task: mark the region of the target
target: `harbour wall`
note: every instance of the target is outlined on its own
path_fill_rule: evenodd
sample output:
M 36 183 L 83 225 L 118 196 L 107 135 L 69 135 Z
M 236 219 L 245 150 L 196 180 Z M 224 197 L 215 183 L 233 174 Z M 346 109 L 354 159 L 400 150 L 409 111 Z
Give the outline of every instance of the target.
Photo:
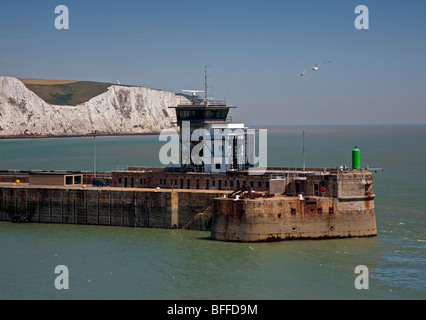
M 236 200 L 224 198 L 219 198 L 214 200 L 211 234 L 213 239 L 225 241 L 239 241 L 243 242 L 266 241 L 298 239 L 320 239 L 377 236 L 377 231 L 373 196 L 348 199 L 313 197 L 307 197 L 302 200 L 297 197 L 279 197 L 261 199 L 242 199 Z
M 205 218 L 204 213 L 211 215 L 211 208 L 214 198 L 220 197 L 227 192 L 207 191 L 162 190 L 148 189 L 95 188 L 85 189 L 81 188 L 49 187 L 27 187 L 18 185 L 14 187 L 0 187 L 0 221 L 12 221 L 14 217 L 28 216 L 31 222 L 45 223 L 74 224 L 160 228 L 182 228 L 200 230 L 209 230 L 211 218 Z
M 299 179 L 270 181 L 287 192 L 275 194 L 254 193 L 251 189 L 235 194 L 230 198 L 223 196 L 233 192 L 223 190 L 167 189 L 106 187 L 102 188 L 79 186 L 35 186 L 24 184 L 0 185 L 0 221 L 22 221 L 27 219 L 32 222 L 45 223 L 76 224 L 120 226 L 170 229 L 174 228 L 206 231 L 210 230 L 212 239 L 227 241 L 240 241 L 244 242 L 298 239 L 315 239 L 376 236 L 377 232 L 375 214 L 372 174 L 364 171 L 322 175 L 313 174 Z M 298 189 L 303 190 L 303 194 L 293 195 Z

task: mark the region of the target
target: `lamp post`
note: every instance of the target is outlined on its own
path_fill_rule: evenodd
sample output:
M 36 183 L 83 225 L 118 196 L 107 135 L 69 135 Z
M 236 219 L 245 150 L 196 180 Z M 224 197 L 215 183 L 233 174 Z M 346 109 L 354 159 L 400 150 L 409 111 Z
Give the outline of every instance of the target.
M 172 180 L 171 178 L 172 182 L 172 193 L 174 190 L 174 163 L 176 162 L 172 161 Z
M 94 159 L 94 170 L 93 175 L 95 180 L 96 176 L 96 135 L 97 131 L 95 129 L 93 132 L 93 136 L 94 140 L 93 138 Z
M 303 172 L 305 172 L 305 130 L 303 127 Z

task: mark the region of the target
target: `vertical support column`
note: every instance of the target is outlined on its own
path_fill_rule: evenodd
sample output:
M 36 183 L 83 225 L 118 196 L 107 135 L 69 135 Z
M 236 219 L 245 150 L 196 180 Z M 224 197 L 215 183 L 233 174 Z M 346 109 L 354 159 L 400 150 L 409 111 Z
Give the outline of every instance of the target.
M 73 218 L 74 224 L 77 224 L 75 212 L 76 205 L 75 204 L 76 192 L 73 192 Z
M 136 194 L 137 193 L 133 192 L 132 200 L 133 222 L 133 227 L 136 227 L 137 223 L 136 221 L 137 217 L 136 213 L 137 211 L 137 202 L 136 198 L 137 200 Z
M 147 227 L 149 228 L 151 226 L 150 221 L 150 208 L 151 210 L 150 205 L 148 199 L 148 192 L 145 192 L 145 201 L 147 213 Z
M 109 198 L 110 202 L 109 207 L 109 224 L 111 227 L 112 223 L 112 193 L 113 192 L 109 191 Z
M 65 190 L 62 190 L 61 193 L 61 222 L 63 225 L 64 221 L 64 194 Z
M 40 223 L 41 221 L 41 191 L 39 188 L 38 193 L 38 218 L 37 222 Z
M 29 214 L 28 201 L 28 189 L 26 189 L 25 192 L 25 213 L 27 216 L 28 218 Z
M 97 225 L 101 224 L 100 223 L 100 191 L 98 191 L 97 196 Z
M 49 190 L 49 223 L 52 223 L 52 217 L 53 203 L 52 194 L 52 190 Z
M 5 209 L 3 207 L 3 190 L 5 189 L 1 188 L 0 189 L 0 221 L 6 221 L 5 214 Z
M 85 223 L 87 226 L 88 222 L 88 193 L 89 192 L 85 191 L 84 202 L 85 200 L 85 217 L 86 221 Z
M 173 229 L 178 228 L 179 223 L 178 218 L 179 218 L 178 209 L 178 192 L 176 191 L 172 191 L 171 194 L 171 228 Z

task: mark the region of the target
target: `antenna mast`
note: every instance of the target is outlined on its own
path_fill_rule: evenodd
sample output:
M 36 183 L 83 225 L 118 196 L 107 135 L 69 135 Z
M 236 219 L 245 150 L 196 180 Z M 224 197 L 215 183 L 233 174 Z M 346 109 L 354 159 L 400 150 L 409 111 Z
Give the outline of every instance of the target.
M 207 88 L 208 90 L 207 83 L 207 64 L 205 67 L 205 100 L 207 103 Z
M 305 130 L 303 127 L 303 172 L 305 172 Z
M 205 65 L 205 91 L 204 89 L 205 95 L 205 102 L 207 106 L 208 103 L 208 68 L 210 68 L 213 66 L 209 65 Z

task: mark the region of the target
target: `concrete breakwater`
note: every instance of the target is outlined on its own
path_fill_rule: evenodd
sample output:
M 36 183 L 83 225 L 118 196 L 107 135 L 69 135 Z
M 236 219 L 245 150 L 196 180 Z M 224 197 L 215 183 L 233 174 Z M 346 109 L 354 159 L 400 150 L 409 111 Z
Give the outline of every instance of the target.
M 235 201 L 225 198 L 215 199 L 213 208 L 214 212 L 211 230 L 213 239 L 225 241 L 238 241 L 247 242 L 298 239 L 320 239 L 377 236 L 377 231 L 373 198 L 366 197 L 357 199 L 342 199 L 322 197 L 311 197 L 301 200 L 297 197 L 278 196 L 273 198 L 257 199 L 246 199 Z
M 227 192 L 201 190 L 197 191 L 171 190 L 107 188 L 88 188 L 40 187 L 18 186 L 0 186 L 0 221 L 11 221 L 17 217 L 28 217 L 29 221 L 41 223 L 76 224 L 140 227 L 161 228 L 182 228 L 200 230 L 209 230 L 211 221 L 211 208 L 214 198 L 220 197 Z
M 248 197 L 236 199 L 218 198 L 214 200 L 211 234 L 213 239 L 228 241 L 240 241 L 244 242 L 298 239 L 318 239 L 377 236 L 377 231 L 374 202 L 373 179 L 371 172 L 358 170 L 349 172 L 337 172 L 320 175 L 313 173 L 299 180 L 281 180 L 281 185 L 286 191 L 273 197 L 252 199 Z
M 0 221 L 29 221 L 43 223 L 55 223 L 101 225 L 158 228 L 174 228 L 206 231 L 211 230 L 211 238 L 217 240 L 246 242 L 297 239 L 316 239 L 377 236 L 372 173 L 365 171 L 343 172 L 329 172 L 324 171 L 307 173 L 302 176 L 271 179 L 269 186 L 275 192 L 255 192 L 249 185 L 236 191 L 214 190 L 107 187 L 103 188 L 80 186 L 46 186 L 27 184 L 0 184 Z M 57 176 L 50 174 L 51 182 Z M 177 184 L 175 178 L 172 186 Z

